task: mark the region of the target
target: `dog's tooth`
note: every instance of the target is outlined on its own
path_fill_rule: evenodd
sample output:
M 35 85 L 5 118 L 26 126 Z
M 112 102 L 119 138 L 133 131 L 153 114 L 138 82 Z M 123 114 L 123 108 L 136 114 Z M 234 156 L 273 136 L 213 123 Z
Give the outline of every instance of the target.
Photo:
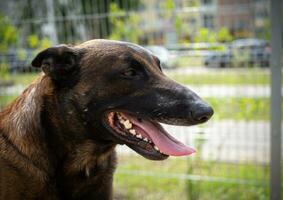
M 134 135 L 136 135 L 136 131 L 134 129 L 130 129 L 129 132 Z
M 147 138 L 143 138 L 144 141 L 148 142 L 148 139 Z
M 156 146 L 154 146 L 154 149 L 158 151 L 159 151 L 159 148 Z
M 142 135 L 141 134 L 137 134 L 136 137 L 140 139 L 142 139 Z
M 124 125 L 126 129 L 131 129 L 132 127 L 132 123 L 128 120 L 127 120 L 122 124 Z
M 123 119 L 121 115 L 119 114 L 117 114 L 119 120 L 122 120 Z

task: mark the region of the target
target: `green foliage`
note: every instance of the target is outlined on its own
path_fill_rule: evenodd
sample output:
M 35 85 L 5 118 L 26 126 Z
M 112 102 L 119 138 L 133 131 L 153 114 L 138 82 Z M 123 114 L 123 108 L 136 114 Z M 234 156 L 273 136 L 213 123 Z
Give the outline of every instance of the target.
M 1 15 L 0 16 L 0 53 L 3 53 L 7 51 L 9 47 L 15 47 L 17 43 L 18 39 L 18 33 L 16 27 L 12 25 L 12 23 L 5 17 Z M 1 60 L 0 67 L 0 80 L 4 80 L 7 79 L 8 75 L 8 67 L 7 61 L 3 60 Z
M 12 25 L 12 24 L 9 20 L 9 19 L 1 15 L 0 16 L 0 52 L 4 52 L 8 50 L 8 47 L 14 46 L 17 44 L 18 38 L 18 32 L 16 27 Z
M 52 44 L 52 42 L 47 38 L 45 37 L 40 40 L 40 45 L 39 43 L 38 49 L 42 50 L 43 49 L 50 47 Z
M 192 7 L 198 7 L 200 3 L 199 0 L 192 0 L 190 1 L 189 2 L 189 6 Z
M 1 81 L 6 80 L 8 77 L 8 64 L 7 66 L 6 62 L 2 62 L 1 64 L 0 62 L 0 84 L 1 82 Z
M 20 33 L 20 30 L 16 27 L 12 25 L 12 24 L 8 18 L 1 15 L 0 16 L 0 53 L 6 54 L 5 53 L 11 48 L 17 48 L 15 52 L 18 60 L 25 61 L 27 58 L 27 53 L 25 49 L 24 48 L 20 48 L 17 46 L 18 42 L 18 38 Z M 51 43 L 49 39 L 45 38 L 40 39 L 37 35 L 31 35 L 26 38 L 27 43 L 26 44 L 27 47 L 34 50 L 34 54 L 43 49 L 48 47 L 52 44 Z M 1 60 L 0 67 L 0 76 L 2 80 L 9 78 L 9 64 L 7 60 Z
M 163 17 L 167 18 L 168 19 L 172 17 L 172 12 L 175 8 L 175 5 L 174 0 L 164 0 L 166 1 L 161 1 L 160 4 L 160 8 L 165 11 L 167 12 L 163 13 L 162 12 Z
M 218 32 L 213 31 L 203 27 L 201 27 L 197 32 L 197 33 L 194 39 L 194 42 L 207 42 L 211 43 L 218 42 L 229 42 L 233 40 L 233 37 L 230 33 L 228 29 L 224 27 L 220 28 Z
M 231 42 L 233 39 L 233 37 L 229 31 L 226 27 L 221 27 L 218 32 L 217 34 L 217 38 L 218 42 Z
M 194 39 L 194 42 L 208 42 L 213 43 L 217 41 L 217 37 L 215 32 L 209 31 L 209 29 L 202 27 L 197 31 L 197 33 Z
M 268 41 L 270 41 L 271 35 L 271 26 L 270 19 L 268 18 L 266 18 L 263 23 L 263 28 L 262 26 L 261 30 L 257 31 L 259 32 L 257 35 L 258 38 Z
M 182 41 L 182 36 L 187 35 L 188 35 L 190 31 L 189 28 L 186 23 L 183 23 L 182 20 L 179 15 L 176 15 L 175 18 L 174 25 L 178 38 L 178 39 L 180 43 L 184 43 L 184 42 L 188 44 L 189 42 L 188 40 L 184 41 L 183 39 Z
M 109 39 L 118 40 L 123 40 L 131 42 L 138 43 L 139 39 L 139 38 L 142 34 L 142 32 L 139 26 L 140 20 L 140 18 L 138 14 L 132 13 L 131 12 L 129 16 L 126 16 L 126 12 L 120 9 L 115 3 L 111 3 L 110 6 L 110 21 L 112 25 L 112 32 L 109 37 Z
M 188 24 L 183 23 L 181 18 L 180 16 L 175 14 L 174 12 L 175 6 L 174 0 L 165 0 L 167 1 L 162 1 L 160 2 L 160 6 L 161 8 L 164 12 L 161 13 L 162 17 L 170 21 L 171 24 L 174 24 L 174 28 L 175 28 L 178 40 L 182 43 L 185 41 L 181 39 L 183 35 L 188 35 L 190 31 L 188 26 L 186 25 Z M 187 40 L 186 42 L 188 42 Z
M 28 46 L 31 48 L 37 48 L 39 41 L 38 37 L 36 36 L 38 35 L 33 35 L 35 34 L 28 36 L 27 41 Z
M 47 38 L 45 37 L 41 39 L 36 35 L 34 34 L 27 36 L 27 43 L 28 47 L 36 50 L 41 50 L 49 47 L 50 45 L 51 47 L 51 41 Z
M 175 18 L 175 27 L 178 34 L 181 34 L 182 28 L 182 23 L 183 25 L 181 18 L 177 15 Z

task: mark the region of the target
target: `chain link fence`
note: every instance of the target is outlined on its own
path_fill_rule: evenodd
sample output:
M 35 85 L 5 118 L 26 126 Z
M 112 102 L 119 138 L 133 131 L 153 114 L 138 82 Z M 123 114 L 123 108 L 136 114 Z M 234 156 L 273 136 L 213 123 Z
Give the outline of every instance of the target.
M 270 157 L 270 65 L 269 61 L 271 52 L 269 44 L 270 19 L 269 1 L 265 0 L 251 1 L 253 0 L 233 1 L 198 0 L 152 1 L 146 0 L 124 1 L 74 0 L 70 1 L 54 0 L 36 1 L 26 0 L 5 2 L 0 3 L 0 9 L 4 16 L 1 21 L 9 19 L 9 23 L 18 30 L 20 38 L 1 54 L 0 107 L 2 108 L 14 99 L 39 73 L 30 67 L 30 62 L 39 50 L 51 45 L 62 43 L 76 44 L 89 39 L 102 38 L 123 40 L 139 43 L 155 53 L 159 57 L 168 76 L 187 86 L 209 102 L 215 110 L 214 117 L 206 124 L 190 127 L 180 127 L 164 125 L 166 129 L 181 141 L 197 148 L 197 154 L 183 158 L 170 158 L 165 161 L 157 162 L 146 160 L 125 146 L 117 147 L 119 162 L 114 180 L 116 199 L 193 199 L 228 199 L 269 199 Z M 23 11 L 12 16 L 8 13 L 19 8 Z

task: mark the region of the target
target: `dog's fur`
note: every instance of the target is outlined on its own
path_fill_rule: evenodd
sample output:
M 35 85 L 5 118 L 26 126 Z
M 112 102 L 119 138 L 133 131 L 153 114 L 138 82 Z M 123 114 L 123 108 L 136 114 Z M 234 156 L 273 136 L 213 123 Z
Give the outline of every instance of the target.
M 187 125 L 196 124 L 207 120 L 212 114 L 210 113 L 207 119 L 193 119 L 197 112 L 207 106 L 192 92 L 165 77 L 160 68 L 158 59 L 143 48 L 134 44 L 102 40 L 93 40 L 74 47 L 63 45 L 47 49 L 38 54 L 31 64 L 35 67 L 41 67 L 44 73 L 34 82 L 12 103 L 0 113 L 0 199 L 112 199 L 112 178 L 116 164 L 115 145 L 121 143 L 103 124 L 102 119 L 106 110 L 117 109 L 129 110 L 143 116 L 149 116 L 162 122 Z

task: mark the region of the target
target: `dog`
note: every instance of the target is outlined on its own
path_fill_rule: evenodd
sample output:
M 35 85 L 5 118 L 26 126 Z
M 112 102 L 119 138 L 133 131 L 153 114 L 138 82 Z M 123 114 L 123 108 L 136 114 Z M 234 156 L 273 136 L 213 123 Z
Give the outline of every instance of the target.
M 91 199 L 108 200 L 113 198 L 112 182 L 116 164 L 115 148 L 117 144 L 124 144 L 149 160 L 163 160 L 171 156 L 179 156 L 192 154 L 195 150 L 183 144 L 168 134 L 159 123 L 188 126 L 206 122 L 213 114 L 213 109 L 192 91 L 165 76 L 160 65 L 159 59 L 143 47 L 131 43 L 107 40 L 91 40 L 76 46 L 62 45 L 48 48 L 39 53 L 32 62 L 32 67 L 41 68 L 43 72 L 17 99 L 0 112 L 0 199 Z

